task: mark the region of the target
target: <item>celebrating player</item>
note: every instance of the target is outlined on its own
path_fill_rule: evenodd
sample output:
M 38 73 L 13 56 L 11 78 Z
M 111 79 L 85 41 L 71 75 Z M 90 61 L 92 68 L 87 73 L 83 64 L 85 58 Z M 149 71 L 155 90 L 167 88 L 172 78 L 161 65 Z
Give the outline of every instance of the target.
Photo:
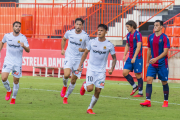
M 146 99 L 144 103 L 140 103 L 140 105 L 144 106 L 151 107 L 151 102 L 152 86 L 153 79 L 156 79 L 156 74 L 158 74 L 158 80 L 159 78 L 162 82 L 164 94 L 164 105 L 163 103 L 162 107 L 168 107 L 168 103 L 169 87 L 167 82 L 168 80 L 168 72 L 169 74 L 168 65 L 168 58 L 167 56 L 170 45 L 168 37 L 163 32 L 162 34 L 163 22 L 159 20 L 156 20 L 154 24 L 154 31 L 156 32 L 148 36 L 148 43 L 147 60 L 147 68 L 148 66 L 147 73 L 147 77 L 146 94 Z M 150 59 L 151 55 L 153 57 Z
M 129 56 L 127 60 L 126 61 L 123 71 L 123 75 L 131 85 L 133 88 L 133 89 L 130 95 L 133 95 L 139 88 L 139 93 L 133 97 L 143 97 L 143 80 L 141 75 L 142 71 L 143 64 L 142 53 L 142 37 L 141 33 L 136 30 L 137 26 L 135 22 L 131 20 L 126 23 L 127 30 L 130 32 L 127 35 L 127 40 L 124 53 L 123 61 L 125 62 L 125 59 L 128 51 L 129 49 Z M 128 73 L 132 71 L 134 70 L 135 75 L 138 81 L 138 87 L 135 83 L 132 77 L 132 76 Z
M 21 23 L 17 21 L 13 23 L 13 32 L 5 34 L 3 38 L 1 43 L 0 44 L 0 51 L 2 50 L 4 43 L 8 42 L 7 43 L 7 46 L 6 57 L 5 57 L 3 66 L 2 71 L 2 82 L 7 91 L 5 98 L 8 101 L 10 99 L 12 91 L 10 87 L 10 85 L 8 79 L 9 74 L 11 71 L 12 69 L 12 73 L 14 82 L 13 91 L 13 95 L 10 104 L 15 104 L 15 101 L 16 97 L 19 87 L 19 80 L 22 75 L 22 60 L 23 48 L 26 52 L 30 52 L 30 50 L 28 42 L 26 38 L 23 34 L 20 33 L 21 27 Z
M 114 69 L 116 62 L 116 57 L 114 47 L 114 45 L 104 37 L 107 32 L 107 26 L 103 24 L 100 24 L 98 27 L 98 37 L 93 40 L 90 41 L 81 59 L 81 61 L 78 68 L 79 71 L 83 71 L 81 67 L 89 52 L 90 52 L 90 56 L 89 58 L 87 71 L 86 76 L 86 80 L 82 85 L 81 89 L 80 90 L 80 94 L 83 95 L 85 94 L 85 91 L 89 92 L 93 91 L 94 86 L 95 84 L 95 91 L 94 95 L 93 95 L 89 106 L 87 110 L 87 113 L 91 114 L 95 114 L 92 110 L 93 107 L 96 103 L 98 99 L 102 88 L 104 88 L 105 81 L 106 75 L 106 65 L 109 52 L 112 56 L 113 60 L 112 64 L 112 68 L 109 70 L 108 71 L 110 75 L 111 75 Z
M 84 31 L 82 30 L 84 21 L 80 18 L 77 18 L 75 21 L 75 29 L 70 30 L 66 32 L 63 38 L 61 43 L 62 49 L 61 54 L 63 55 L 65 54 L 64 67 L 64 74 L 63 81 L 64 85 L 61 92 L 61 97 L 65 97 L 63 99 L 63 103 L 66 104 L 68 104 L 67 100 L 69 95 L 71 94 L 74 89 L 76 81 L 78 77 L 81 77 L 81 72 L 77 71 L 82 55 L 85 50 L 85 48 L 89 42 L 90 38 L 88 34 Z M 72 70 L 71 82 L 68 88 L 67 94 L 66 92 L 67 88 L 67 85 L 68 79 L 71 73 Z M 68 39 L 69 39 L 68 44 L 68 46 L 65 53 L 64 48 L 66 42 L 64 42 Z M 65 94 L 66 93 L 66 96 Z

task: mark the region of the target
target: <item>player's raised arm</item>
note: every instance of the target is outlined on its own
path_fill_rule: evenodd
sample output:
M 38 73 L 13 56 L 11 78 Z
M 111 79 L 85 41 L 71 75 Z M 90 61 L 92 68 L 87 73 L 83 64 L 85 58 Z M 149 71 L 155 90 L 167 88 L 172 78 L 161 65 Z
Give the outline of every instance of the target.
M 82 56 L 79 66 L 77 70 L 80 71 L 82 71 L 81 65 L 82 67 L 83 63 L 85 60 L 90 50 L 86 49 L 85 50 L 85 51 Z
M 123 60 L 125 63 L 125 59 L 129 49 L 129 43 L 126 43 L 125 49 L 124 52 Z

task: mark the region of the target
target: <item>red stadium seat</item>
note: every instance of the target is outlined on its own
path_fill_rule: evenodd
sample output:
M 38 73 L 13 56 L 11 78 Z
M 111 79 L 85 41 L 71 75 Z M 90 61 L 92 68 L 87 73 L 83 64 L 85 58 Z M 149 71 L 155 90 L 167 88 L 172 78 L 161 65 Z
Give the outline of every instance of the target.
M 180 36 L 180 27 L 175 27 L 173 32 L 173 36 Z
M 175 17 L 174 22 L 174 26 L 180 26 L 180 17 Z
M 172 36 L 172 27 L 167 27 L 165 31 L 165 34 L 168 36 Z
M 172 46 L 175 47 L 179 47 L 180 43 L 179 45 L 179 37 L 174 37 L 176 38 L 173 38 Z

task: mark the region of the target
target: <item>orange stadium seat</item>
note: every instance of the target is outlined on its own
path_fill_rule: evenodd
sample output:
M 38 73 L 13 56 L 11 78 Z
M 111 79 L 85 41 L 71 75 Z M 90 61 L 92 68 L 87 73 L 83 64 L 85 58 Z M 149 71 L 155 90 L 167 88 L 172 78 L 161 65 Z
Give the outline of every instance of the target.
M 180 17 L 175 17 L 174 22 L 174 26 L 180 26 Z
M 173 32 L 173 36 L 179 36 L 180 38 L 180 27 L 175 27 Z
M 172 46 L 175 47 L 179 47 L 180 46 L 179 41 L 179 37 L 174 37 L 173 39 Z
M 169 36 L 170 47 L 172 47 L 172 39 L 174 38 L 170 37 Z
M 148 44 L 148 42 L 147 37 L 142 37 L 142 40 L 143 46 L 147 46 Z
M 165 33 L 167 36 L 172 36 L 172 27 L 167 27 Z

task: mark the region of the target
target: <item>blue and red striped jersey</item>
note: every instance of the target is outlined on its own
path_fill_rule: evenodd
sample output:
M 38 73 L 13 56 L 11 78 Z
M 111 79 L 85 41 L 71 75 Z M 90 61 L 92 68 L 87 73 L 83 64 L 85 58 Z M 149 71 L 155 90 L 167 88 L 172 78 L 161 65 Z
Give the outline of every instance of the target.
M 148 47 L 151 48 L 151 54 L 152 58 L 156 58 L 157 57 L 164 52 L 164 48 L 170 48 L 170 44 L 169 39 L 166 34 L 162 33 L 160 36 L 156 36 L 154 32 L 153 34 L 149 35 L 148 40 Z M 168 57 L 166 54 L 166 56 L 158 60 L 156 63 L 152 64 L 152 66 L 157 67 L 165 65 L 167 68 L 168 66 Z
M 140 42 L 142 42 L 142 37 L 141 33 L 136 30 L 134 33 L 135 34 L 128 33 L 127 35 L 127 39 L 126 43 L 128 43 L 130 47 L 129 50 L 129 55 L 130 59 L 132 59 L 135 53 L 137 47 L 137 43 Z M 138 59 L 142 58 L 142 44 L 141 47 L 140 51 L 137 56 L 136 58 L 140 58 Z

